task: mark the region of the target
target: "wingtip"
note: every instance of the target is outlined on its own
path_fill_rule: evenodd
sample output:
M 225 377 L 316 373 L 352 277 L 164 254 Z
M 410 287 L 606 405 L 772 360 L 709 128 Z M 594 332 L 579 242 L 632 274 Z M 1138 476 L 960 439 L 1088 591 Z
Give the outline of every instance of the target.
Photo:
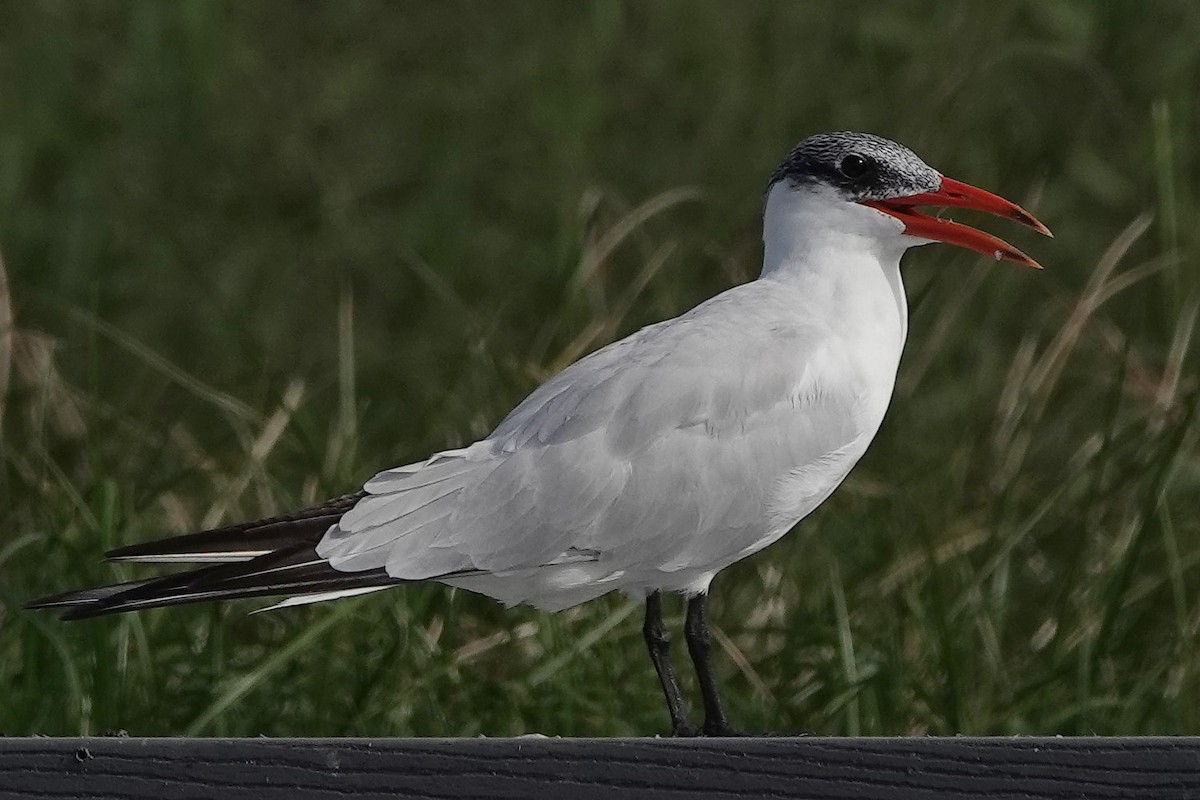
M 78 593 L 67 593 L 28 601 L 22 604 L 23 609 L 33 611 L 58 611 L 58 619 L 65 621 L 72 621 L 94 617 L 105 613 L 103 605 L 100 601 L 81 599 L 72 599 L 70 595 Z
M 29 600 L 24 602 L 21 607 L 25 610 L 41 610 L 66 607 L 73 607 L 83 603 L 94 602 L 81 598 L 81 592 L 67 592 Z
M 64 592 L 30 600 L 23 603 L 23 608 L 30 610 L 66 609 L 63 619 L 76 619 L 108 612 L 103 610 L 111 608 L 111 600 L 119 595 L 136 590 L 153 582 L 153 578 L 108 585 L 98 586 Z M 91 613 L 84 614 L 85 609 Z
M 160 539 L 150 542 L 144 542 L 120 547 L 105 551 L 104 556 L 105 560 L 112 561 L 133 561 L 139 558 L 157 550 L 154 546 L 162 544 L 165 540 Z

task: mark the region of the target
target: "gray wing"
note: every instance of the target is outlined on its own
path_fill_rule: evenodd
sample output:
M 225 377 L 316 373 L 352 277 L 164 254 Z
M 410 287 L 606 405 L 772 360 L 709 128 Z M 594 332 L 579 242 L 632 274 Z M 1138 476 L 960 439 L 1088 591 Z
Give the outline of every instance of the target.
M 500 573 L 583 560 L 602 561 L 612 572 L 652 563 L 661 569 L 721 558 L 750 547 L 772 527 L 789 527 L 833 488 L 806 484 L 805 470 L 859 443 L 863 431 L 854 414 L 853 383 L 827 382 L 843 353 L 825 331 L 782 321 L 792 314 L 773 314 L 770 299 L 752 296 L 753 284 L 723 294 L 679 318 L 648 327 L 575 363 L 532 393 L 482 442 L 376 475 L 365 487 L 369 494 L 321 541 L 317 552 L 340 570 L 381 568 L 399 579 L 431 578 L 466 569 Z

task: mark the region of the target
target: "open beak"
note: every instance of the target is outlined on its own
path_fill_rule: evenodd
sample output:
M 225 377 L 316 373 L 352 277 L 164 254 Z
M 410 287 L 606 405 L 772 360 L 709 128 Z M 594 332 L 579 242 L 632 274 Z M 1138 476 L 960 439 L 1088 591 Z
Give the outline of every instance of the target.
M 965 225 L 919 212 L 914 206 L 960 207 L 982 211 L 1012 219 L 1047 236 L 1052 236 L 1050 230 L 1030 214 L 1016 205 L 994 194 L 950 178 L 942 177 L 940 187 L 935 191 L 881 201 L 859 201 L 864 205 L 893 216 L 904 224 L 904 233 L 919 238 L 957 245 L 999 260 L 1007 260 L 1041 269 L 1036 261 L 1003 240 Z

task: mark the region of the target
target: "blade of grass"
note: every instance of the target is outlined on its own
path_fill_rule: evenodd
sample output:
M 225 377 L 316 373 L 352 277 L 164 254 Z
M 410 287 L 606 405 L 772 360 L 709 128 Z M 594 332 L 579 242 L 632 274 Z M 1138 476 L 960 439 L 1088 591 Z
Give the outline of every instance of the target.
M 324 617 L 306 627 L 289 643 L 275 652 L 257 667 L 245 675 L 235 680 L 196 718 L 186 727 L 183 736 L 201 736 L 219 716 L 248 694 L 263 686 L 268 679 L 295 658 L 314 647 L 323 636 L 334 629 L 356 610 L 357 603 L 343 601 L 340 605 L 330 607 Z
M 292 381 L 285 390 L 279 405 L 275 411 L 263 424 L 261 430 L 250 446 L 247 460 L 239 475 L 233 478 L 210 507 L 202 522 L 203 527 L 214 527 L 222 520 L 230 507 L 244 492 L 255 476 L 263 471 L 267 459 L 280 440 L 303 400 L 305 388 L 303 381 L 297 380 Z
M 2 253 L 0 253 L 0 441 L 3 440 L 3 423 L 10 378 L 12 362 L 12 352 L 14 333 L 14 319 L 7 275 Z
M 859 678 L 848 609 L 840 572 L 835 561 L 830 559 L 830 586 L 833 597 L 836 624 L 838 633 L 838 650 L 845 684 L 852 692 L 845 702 L 845 734 L 849 736 L 857 736 L 861 734 L 861 724 L 858 685 Z
M 571 648 L 556 655 L 530 674 L 526 683 L 531 687 L 535 687 L 545 682 L 558 672 L 562 667 L 579 656 L 594 645 L 609 632 L 640 608 L 640 604 L 630 602 L 608 615 L 589 630 L 574 639 Z
M 73 319 L 89 328 L 98 332 L 170 380 L 193 394 L 226 412 L 232 422 L 239 423 L 234 426 L 237 432 L 245 433 L 245 424 L 262 425 L 262 415 L 240 400 L 207 384 L 166 359 L 151 348 L 113 325 L 84 310 L 68 306 L 64 310 Z

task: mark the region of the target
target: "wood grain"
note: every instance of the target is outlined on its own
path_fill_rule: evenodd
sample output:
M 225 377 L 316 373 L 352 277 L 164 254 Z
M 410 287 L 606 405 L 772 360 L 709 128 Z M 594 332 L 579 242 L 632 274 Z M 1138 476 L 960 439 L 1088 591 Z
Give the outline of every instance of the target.
M 306 800 L 313 798 L 592 798 L 840 798 L 906 800 L 979 797 L 994 800 L 1050 798 L 1155 798 L 1200 798 L 1200 738 L 880 738 L 767 738 L 675 740 L 644 739 L 262 739 L 22 738 L 0 739 L 0 798 L 238 798 Z

